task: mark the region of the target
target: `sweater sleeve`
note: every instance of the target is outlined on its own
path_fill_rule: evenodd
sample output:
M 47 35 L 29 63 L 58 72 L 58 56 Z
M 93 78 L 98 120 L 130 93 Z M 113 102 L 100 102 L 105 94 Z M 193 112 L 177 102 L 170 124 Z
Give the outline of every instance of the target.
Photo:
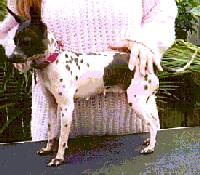
M 14 28 L 17 24 L 17 23 L 13 17 L 9 14 L 8 13 L 6 17 L 0 24 L 0 35 L 4 35 L 5 33 L 5 36 L 8 32 L 9 31 Z M 7 0 L 7 4 L 8 8 L 12 10 L 12 11 L 16 13 L 16 9 L 15 0 Z
M 17 28 L 18 28 L 18 24 L 13 17 L 9 14 L 8 14 L 4 20 L 4 21 L 0 23 L 0 44 L 4 46 L 6 53 L 6 55 L 11 55 L 13 52 L 15 47 L 13 39 L 14 36 Z M 16 12 L 15 4 L 15 0 L 8 0 L 7 3 L 8 7 L 14 12 Z
M 144 12 L 144 9 L 143 12 L 143 16 L 141 25 L 137 31 L 137 35 L 134 31 L 134 35 L 131 31 L 131 29 L 127 29 L 130 30 L 127 34 L 126 38 L 143 44 L 149 48 L 155 53 L 161 55 L 168 48 L 172 45 L 175 39 L 175 20 L 177 13 L 177 9 L 176 4 L 174 0 L 158 0 L 151 8 L 148 12 Z

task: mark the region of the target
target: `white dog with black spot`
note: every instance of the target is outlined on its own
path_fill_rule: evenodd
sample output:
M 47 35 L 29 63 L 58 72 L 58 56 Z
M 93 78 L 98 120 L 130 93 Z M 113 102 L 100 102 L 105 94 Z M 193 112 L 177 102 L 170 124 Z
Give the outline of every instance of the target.
M 31 8 L 31 20 L 24 20 L 12 12 L 8 9 L 10 13 L 14 16 L 19 25 L 14 38 L 16 47 L 10 58 L 13 62 L 24 62 L 24 64 L 16 65 L 19 69 L 28 70 L 32 68 L 36 71 L 44 93 L 47 99 L 49 108 L 48 115 L 48 142 L 45 148 L 43 148 L 37 153 L 41 154 L 45 154 L 52 151 L 54 146 L 57 135 L 55 131 L 60 127 L 59 145 L 56 157 L 50 161 L 49 166 L 57 166 L 63 163 L 64 159 L 64 152 L 68 145 L 67 146 L 72 120 L 72 113 L 74 109 L 74 98 L 87 98 L 98 93 L 105 92 L 104 79 L 105 69 L 116 62 L 116 59 L 120 60 L 121 59 L 126 61 L 128 66 L 130 54 L 122 52 L 111 52 L 95 54 L 79 54 L 63 50 L 59 43 L 55 40 L 53 36 L 47 32 L 47 26 L 41 21 L 39 13 Z M 156 142 L 156 135 L 160 125 L 155 97 L 155 93 L 159 85 L 158 77 L 153 72 L 141 75 L 138 60 L 135 60 L 135 69 L 133 72 L 133 78 L 127 90 L 128 102 L 132 104 L 133 110 L 137 112 L 139 117 L 140 117 L 146 121 L 150 130 L 150 139 L 146 142 L 147 146 L 140 153 L 152 153 L 154 150 Z M 56 125 L 57 116 L 60 120 L 60 126 Z M 60 116 L 57 115 L 57 110 L 61 110 Z

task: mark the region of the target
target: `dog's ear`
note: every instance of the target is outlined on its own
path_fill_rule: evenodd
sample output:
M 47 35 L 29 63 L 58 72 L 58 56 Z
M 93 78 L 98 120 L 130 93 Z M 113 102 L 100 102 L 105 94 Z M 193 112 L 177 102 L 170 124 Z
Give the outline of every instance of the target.
M 30 11 L 31 23 L 36 24 L 40 23 L 41 21 L 41 10 L 36 8 L 32 6 L 31 8 L 30 6 Z
M 17 23 L 21 23 L 24 22 L 24 19 L 20 16 L 11 11 L 7 6 L 7 8 L 8 12 L 14 17 Z

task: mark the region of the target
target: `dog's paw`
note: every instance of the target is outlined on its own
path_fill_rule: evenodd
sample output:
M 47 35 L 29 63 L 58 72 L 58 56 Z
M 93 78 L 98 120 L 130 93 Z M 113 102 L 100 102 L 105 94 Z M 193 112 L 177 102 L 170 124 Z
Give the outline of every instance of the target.
M 63 164 L 64 160 L 63 159 L 59 159 L 55 158 L 56 159 L 52 159 L 48 164 L 49 167 L 57 166 L 56 167 L 62 164 Z
M 44 148 L 41 148 L 38 152 L 37 150 L 37 154 L 40 155 L 47 155 L 53 152 L 53 150 Z
M 149 154 L 154 152 L 154 147 L 153 149 L 150 145 L 142 149 L 140 153 L 143 154 Z
M 143 145 L 148 146 L 150 145 L 150 138 L 148 138 L 144 140 Z

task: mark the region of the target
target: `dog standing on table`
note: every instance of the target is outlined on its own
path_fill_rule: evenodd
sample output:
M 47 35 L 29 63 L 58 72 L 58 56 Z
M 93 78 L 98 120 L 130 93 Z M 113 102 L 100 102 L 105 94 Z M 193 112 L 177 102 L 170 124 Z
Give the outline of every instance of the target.
M 62 110 L 59 117 L 61 122 L 58 152 L 55 158 L 50 161 L 49 166 L 57 166 L 63 163 L 64 159 L 64 152 L 67 147 L 68 138 L 72 121 L 72 113 L 74 109 L 74 98 L 86 98 L 90 96 L 104 91 L 104 70 L 110 65 L 116 62 L 120 61 L 120 59 L 124 60 L 128 63 L 130 56 L 129 54 L 121 52 L 112 52 L 96 54 L 79 54 L 63 50 L 55 40 L 52 35 L 48 34 L 47 27 L 41 20 L 40 14 L 32 8 L 30 12 L 31 16 L 31 20 L 24 20 L 8 9 L 9 13 L 11 13 L 19 24 L 18 28 L 15 35 L 14 40 L 16 47 L 10 58 L 13 62 L 27 63 L 25 69 L 35 68 L 40 82 L 41 82 L 43 91 L 47 99 L 49 108 L 48 115 L 48 142 L 46 147 L 41 149 L 38 153 L 41 155 L 52 151 L 55 143 L 56 135 L 56 121 L 57 110 Z M 145 154 L 153 152 L 156 144 L 156 135 L 160 125 L 157 108 L 155 100 L 155 93 L 159 84 L 157 76 L 154 74 L 147 74 L 143 77 L 139 72 L 137 64 L 135 70 L 133 73 L 133 78 L 130 85 L 127 90 L 128 102 L 132 104 L 132 108 L 137 112 L 139 116 L 147 122 L 150 130 L 150 139 L 146 142 L 147 146 L 140 152 Z

